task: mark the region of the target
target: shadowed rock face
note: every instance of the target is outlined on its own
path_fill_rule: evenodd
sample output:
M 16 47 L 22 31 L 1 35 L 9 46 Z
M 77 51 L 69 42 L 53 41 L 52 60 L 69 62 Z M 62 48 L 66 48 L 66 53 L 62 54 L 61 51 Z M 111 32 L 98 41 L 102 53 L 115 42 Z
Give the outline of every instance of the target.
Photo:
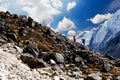
M 14 48 L 16 49 L 19 47 L 22 49 L 19 55 L 20 55 L 19 58 L 32 69 L 48 67 L 51 67 L 51 69 L 56 71 L 60 74 L 64 74 L 68 76 L 73 77 L 80 80 L 81 76 L 84 80 L 85 78 L 87 79 L 91 77 L 92 76 L 87 76 L 85 75 L 91 74 L 95 72 L 99 72 L 100 76 L 99 75 L 97 76 L 101 79 L 102 77 L 106 78 L 108 75 L 109 74 L 113 74 L 113 78 L 114 77 L 117 75 L 114 75 L 114 74 L 118 74 L 117 76 L 119 76 L 120 74 L 120 72 L 116 72 L 120 70 L 120 65 L 119 60 L 115 59 L 110 56 L 103 54 L 99 53 L 89 49 L 87 46 L 81 45 L 78 43 L 73 42 L 69 40 L 69 39 L 57 32 L 55 32 L 48 27 L 44 26 L 43 26 L 37 22 L 35 22 L 32 18 L 23 16 L 18 16 L 14 14 L 10 14 L 9 12 L 3 13 L 4 12 L 0 12 L 0 44 L 3 45 L 9 43 L 14 43 L 14 46 L 18 46 Z M 106 73 L 108 74 L 106 75 L 105 73 Z
M 119 55 L 120 49 L 120 32 L 118 32 L 115 37 L 116 38 L 111 39 L 108 44 L 106 48 L 104 50 L 105 53 L 117 58 L 120 58 L 120 53 Z

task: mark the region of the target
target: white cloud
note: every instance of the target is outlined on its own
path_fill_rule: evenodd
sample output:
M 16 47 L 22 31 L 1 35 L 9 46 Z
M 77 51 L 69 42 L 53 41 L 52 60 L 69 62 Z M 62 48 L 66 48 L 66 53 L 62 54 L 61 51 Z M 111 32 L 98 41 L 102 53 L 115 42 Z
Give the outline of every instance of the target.
M 107 14 L 103 14 L 105 15 L 99 14 L 98 14 L 93 18 L 88 19 L 92 22 L 92 23 L 97 24 L 102 22 L 106 20 L 111 18 L 112 16 L 113 15 L 109 13 Z
M 75 24 L 70 20 L 65 17 L 64 16 L 63 20 L 58 23 L 57 31 L 66 31 L 72 29 L 76 28 L 75 27 Z
M 76 33 L 74 30 L 69 30 L 68 33 L 69 36 L 73 36 L 77 34 Z
M 53 6 L 57 9 L 59 9 L 63 7 L 63 4 L 61 0 L 51 0 Z
M 109 6 L 108 7 L 108 11 L 115 10 L 115 9 L 119 9 L 120 7 L 120 0 L 113 0 Z
M 71 40 L 73 40 L 73 36 L 77 35 L 76 34 L 75 30 L 69 30 L 68 32 L 68 36 L 67 37 Z
M 0 11 L 6 12 L 7 10 L 8 9 L 3 6 L 0 6 Z
M 76 6 L 76 2 L 69 2 L 67 6 L 67 11 L 69 11 Z
M 4 0 L 0 0 L 0 11 L 6 12 L 8 9 L 9 3 L 8 0 L 5 4 L 4 2 L 6 2 Z M 4 3 L 4 4 L 3 5 L 3 3 Z
M 3 0 L 0 0 L 0 4 L 2 1 Z
M 55 6 L 53 6 L 50 4 L 51 2 L 50 0 L 38 0 L 40 1 L 36 0 L 19 0 L 17 1 L 19 5 L 20 3 L 23 7 L 22 6 L 22 10 L 26 11 L 29 15 L 30 16 L 35 20 L 39 22 L 44 25 L 50 26 L 50 25 L 54 19 L 53 20 L 53 16 L 60 13 L 61 12 L 57 9 L 56 8 L 62 7 L 62 5 L 56 6 L 56 1 L 58 0 L 52 0 L 52 5 L 53 4 Z M 61 2 L 59 1 L 58 1 L 59 3 Z
M 55 15 L 57 15 L 61 13 L 61 11 L 64 11 L 61 9 L 68 7 L 65 5 L 69 4 L 69 10 L 75 7 L 76 3 L 74 2 L 68 3 L 71 1 L 66 1 L 68 2 L 61 0 L 0 0 L 0 11 L 7 11 L 7 10 L 11 12 L 12 13 L 26 15 L 31 17 L 36 21 L 44 25 L 48 26 L 52 25 L 51 24 L 54 20 Z M 64 20 L 68 20 L 68 22 L 65 22 L 66 27 L 67 26 L 69 25 L 71 29 L 71 25 L 73 29 L 74 26 L 75 27 L 73 22 L 69 20 L 66 18 L 64 18 Z M 57 29 L 61 30 L 60 27 Z M 58 24 L 62 25 L 61 24 L 62 22 Z M 63 24 L 64 26 L 64 23 Z

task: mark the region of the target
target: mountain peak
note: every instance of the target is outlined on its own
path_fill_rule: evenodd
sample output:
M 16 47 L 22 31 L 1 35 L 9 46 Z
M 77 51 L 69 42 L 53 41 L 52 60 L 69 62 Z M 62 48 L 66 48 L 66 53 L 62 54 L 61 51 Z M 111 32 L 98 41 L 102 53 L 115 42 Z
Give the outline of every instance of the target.
M 99 25 L 96 29 L 91 29 L 90 32 L 91 33 L 93 34 L 87 34 L 87 33 L 83 35 L 89 35 L 89 37 L 84 38 L 87 39 L 89 38 L 89 41 L 87 41 L 90 48 L 94 49 L 95 50 L 100 52 L 104 52 L 105 51 L 106 52 L 105 48 L 106 50 L 108 46 L 107 45 L 112 42 L 110 41 L 116 37 L 116 36 L 120 31 L 120 9 L 116 12 L 115 12 L 111 18 L 107 20 L 103 23 Z M 117 53 L 119 54 L 119 52 Z M 107 54 L 109 54 L 108 52 Z M 120 57 L 120 56 L 117 56 L 119 57 Z

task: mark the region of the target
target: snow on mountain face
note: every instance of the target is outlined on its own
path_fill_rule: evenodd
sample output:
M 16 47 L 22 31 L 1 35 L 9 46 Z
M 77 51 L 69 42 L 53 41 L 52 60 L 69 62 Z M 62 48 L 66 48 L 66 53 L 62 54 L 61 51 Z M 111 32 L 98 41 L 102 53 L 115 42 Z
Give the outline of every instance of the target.
M 89 31 L 88 30 L 86 34 L 84 30 L 84 32 L 81 33 L 83 34 L 78 35 L 78 41 L 82 38 L 84 37 L 87 43 L 88 46 L 89 44 L 90 48 L 91 48 L 97 51 L 98 51 L 102 52 L 105 47 L 106 47 L 110 40 L 114 38 L 116 34 L 120 31 L 120 10 L 119 10 L 115 13 L 114 13 L 112 17 L 108 20 L 101 24 L 96 28 Z
M 89 44 L 91 48 L 98 51 L 102 51 L 107 45 L 110 40 L 114 38 L 116 34 L 120 31 L 120 10 L 119 10 L 111 17 L 112 18 L 106 21 L 98 27 L 99 28 L 95 30 L 97 31 L 92 35 L 91 42 Z

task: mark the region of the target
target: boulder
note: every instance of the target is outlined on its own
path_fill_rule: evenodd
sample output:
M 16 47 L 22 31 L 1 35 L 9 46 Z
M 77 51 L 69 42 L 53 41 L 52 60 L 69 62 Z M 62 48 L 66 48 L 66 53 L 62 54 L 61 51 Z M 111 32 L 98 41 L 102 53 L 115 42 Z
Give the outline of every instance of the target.
M 20 15 L 19 18 L 21 18 L 23 21 L 27 21 L 28 20 L 26 16 L 22 15 Z
M 33 27 L 36 26 L 36 22 L 34 21 L 33 20 L 31 17 L 28 17 L 28 21 L 27 24 L 29 27 Z
M 109 72 L 107 71 L 111 70 L 112 67 L 113 66 L 108 63 L 103 63 L 102 73 L 103 72 Z
M 33 27 L 37 25 L 38 24 L 34 21 L 32 21 L 31 26 Z
M 19 28 L 18 32 L 19 36 L 25 36 L 26 34 L 25 28 L 21 27 L 22 28 Z
M 110 60 L 115 60 L 115 58 L 114 57 L 107 54 L 104 55 Z
M 114 79 L 116 80 L 120 80 L 120 76 L 118 76 Z
M 77 72 L 81 71 L 80 70 L 78 67 L 74 67 L 72 70 L 72 71 Z
M 77 56 L 76 55 L 75 62 L 81 64 L 81 65 L 85 65 L 85 63 L 83 59 L 81 57 Z
M 99 72 L 95 72 L 97 73 L 92 73 L 87 76 L 84 80 L 104 80 L 102 78 L 102 74 Z
M 39 58 L 41 58 L 45 60 L 49 60 L 49 53 L 45 52 L 40 52 L 39 54 Z
M 27 46 L 27 47 L 23 49 L 23 53 L 28 53 L 34 56 L 34 57 L 38 57 L 39 55 L 39 53 L 38 52 L 34 50 L 34 48 Z
M 6 11 L 6 14 L 5 12 L 6 17 L 10 17 L 11 16 L 10 12 Z
M 52 65 L 56 65 L 56 62 L 52 59 L 50 59 L 50 64 Z
M 65 63 L 63 55 L 59 53 L 55 53 L 54 57 L 56 62 L 59 63 Z
M 55 36 L 55 32 L 54 32 L 48 27 L 44 28 L 41 30 L 47 35 L 51 36 L 51 37 Z
M 0 26 L 0 32 L 1 34 L 4 33 L 4 27 L 2 26 Z
M 12 18 L 14 19 L 19 17 L 15 14 L 12 14 Z
M 26 41 L 26 45 L 28 45 L 23 49 L 23 53 L 29 53 L 35 57 L 38 57 L 39 56 L 39 52 L 38 48 L 35 43 L 29 42 L 31 41 Z
M 119 67 L 120 67 L 120 59 L 118 59 L 117 61 L 116 59 L 115 65 Z
M 113 80 L 113 76 L 112 78 L 113 74 L 110 74 L 107 78 L 106 80 Z
M 4 43 L 8 42 L 3 39 L 0 39 L 0 43 L 4 44 Z
M 46 67 L 46 66 L 45 62 L 41 59 L 33 58 L 35 57 L 29 54 L 24 54 L 20 56 L 20 59 L 25 63 L 31 68 L 41 68 Z
M 13 47 L 15 48 L 17 52 L 22 53 L 23 51 L 23 49 L 16 45 Z
M 87 50 L 83 50 L 80 52 L 79 52 L 78 56 L 79 55 L 83 58 L 85 59 L 90 56 L 89 55 L 89 54 Z
M 65 68 L 64 64 L 58 64 L 59 68 L 64 72 L 66 72 L 66 68 Z
M 6 14 L 2 12 L 1 11 L 0 17 L 3 18 L 7 18 Z
M 12 40 L 16 42 L 17 42 L 17 37 L 15 33 L 6 33 L 5 36 L 9 39 L 7 40 Z

